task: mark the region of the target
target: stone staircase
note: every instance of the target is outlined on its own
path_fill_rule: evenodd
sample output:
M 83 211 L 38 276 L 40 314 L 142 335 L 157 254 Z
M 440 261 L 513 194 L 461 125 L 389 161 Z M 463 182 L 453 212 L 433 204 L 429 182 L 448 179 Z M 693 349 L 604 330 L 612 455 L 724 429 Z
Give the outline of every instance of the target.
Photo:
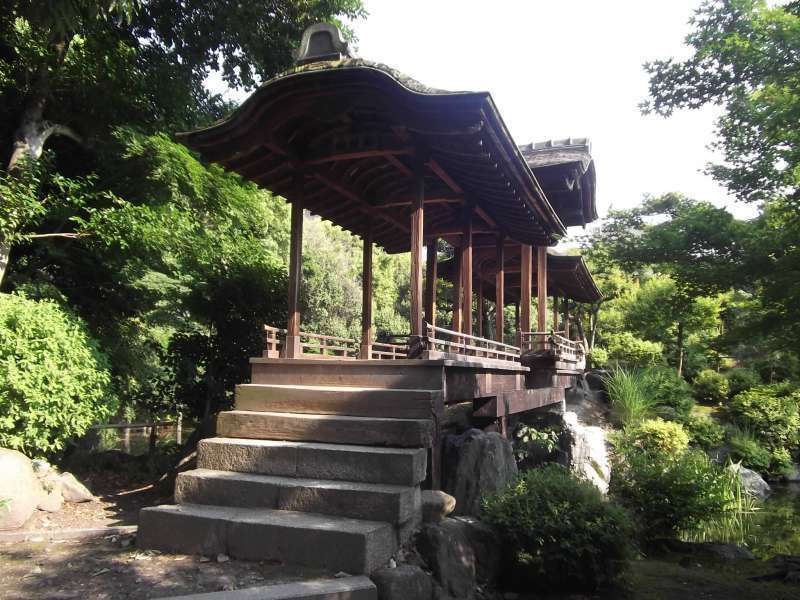
M 337 385 L 250 384 L 237 386 L 235 409 L 218 415 L 217 437 L 201 441 L 198 447 L 198 469 L 178 475 L 175 493 L 176 505 L 157 506 L 141 510 L 138 540 L 140 547 L 169 552 L 210 555 L 221 554 L 249 560 L 278 560 L 288 563 L 365 575 L 384 565 L 420 521 L 420 484 L 426 479 L 427 451 L 433 440 L 434 415 L 441 400 L 441 391 L 425 389 L 393 389 L 379 377 L 371 380 L 372 387 Z

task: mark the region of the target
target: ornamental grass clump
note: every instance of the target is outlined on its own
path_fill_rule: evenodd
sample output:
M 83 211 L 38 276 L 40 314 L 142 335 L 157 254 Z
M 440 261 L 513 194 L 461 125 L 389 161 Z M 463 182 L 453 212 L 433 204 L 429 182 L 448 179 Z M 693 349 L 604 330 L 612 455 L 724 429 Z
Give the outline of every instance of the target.
M 603 378 L 603 383 L 611 403 L 611 420 L 618 426 L 636 424 L 652 416 L 655 408 L 655 403 L 648 395 L 644 378 L 638 372 L 619 367 L 615 369 Z
M 632 531 L 629 517 L 622 508 L 610 502 L 590 483 L 576 479 L 562 466 L 553 463 L 526 471 L 502 492 L 484 500 L 484 518 L 500 531 L 508 557 L 505 581 L 507 586 L 521 591 L 542 590 L 557 590 L 590 591 L 612 583 L 624 570 L 631 553 L 630 541 Z

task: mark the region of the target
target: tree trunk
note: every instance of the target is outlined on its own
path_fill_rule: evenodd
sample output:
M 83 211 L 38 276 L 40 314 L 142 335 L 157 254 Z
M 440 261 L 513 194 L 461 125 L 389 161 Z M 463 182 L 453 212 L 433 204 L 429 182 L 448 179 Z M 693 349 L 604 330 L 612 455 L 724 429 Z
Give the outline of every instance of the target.
M 677 371 L 679 375 L 682 375 L 684 352 L 683 348 L 684 342 L 684 326 L 683 322 L 679 322 L 677 332 Z

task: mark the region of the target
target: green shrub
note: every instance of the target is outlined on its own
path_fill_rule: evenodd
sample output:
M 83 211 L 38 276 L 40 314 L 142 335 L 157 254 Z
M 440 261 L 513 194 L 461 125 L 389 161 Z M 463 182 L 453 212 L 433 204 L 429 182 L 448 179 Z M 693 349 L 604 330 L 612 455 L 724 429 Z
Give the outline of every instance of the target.
M 652 416 L 654 409 L 654 402 L 648 397 L 644 378 L 637 372 L 618 367 L 613 370 L 602 379 L 611 403 L 611 419 L 617 427 L 638 423 Z
M 796 448 L 800 442 L 800 414 L 797 407 L 800 402 L 800 393 L 787 385 L 761 385 L 739 393 L 731 400 L 728 410 L 732 420 L 741 427 L 747 429 L 769 449 L 785 448 L 790 451 Z
M 729 386 L 728 380 L 725 376 L 710 369 L 704 369 L 697 374 L 694 381 L 694 391 L 696 399 L 701 402 L 715 404 L 724 402 L 728 398 Z
M 689 443 L 689 436 L 681 424 L 656 418 L 643 421 L 638 424 L 626 427 L 615 439 L 615 446 L 617 450 L 625 454 L 635 451 L 644 451 L 671 454 L 681 454 L 687 450 Z
M 598 368 L 606 366 L 608 364 L 609 358 L 608 352 L 606 349 L 599 346 L 594 346 L 587 356 L 588 361 L 590 368 Z
M 623 570 L 630 553 L 629 541 L 630 535 L 629 519 L 623 510 L 607 501 L 592 484 L 574 479 L 565 468 L 554 463 L 526 471 L 504 491 L 484 500 L 484 518 L 500 531 L 505 547 L 510 554 L 509 583 L 520 590 L 551 589 L 592 590 L 614 581 Z
M 772 459 L 771 453 L 768 449 L 761 445 L 760 441 L 749 431 L 741 429 L 734 429 L 731 433 L 729 437 L 728 443 L 730 447 L 730 458 L 748 468 L 764 474 L 769 472 Z
M 643 368 L 653 366 L 663 362 L 663 348 L 662 344 L 639 338 L 628 332 L 606 334 L 604 341 L 604 345 L 607 351 L 609 363 L 624 366 L 630 368 Z
M 668 367 L 652 367 L 643 371 L 642 375 L 644 379 L 645 393 L 656 405 L 656 413 L 666 419 L 684 421 L 688 419 L 694 404 L 691 387 L 678 373 L 676 369 Z
M 705 416 L 690 416 L 685 425 L 689 433 L 692 442 L 707 451 L 712 448 L 719 447 L 724 442 L 725 436 L 725 428 L 716 421 L 718 420 Z
M 736 368 L 728 371 L 725 375 L 728 381 L 729 387 L 728 395 L 730 399 L 739 393 L 750 389 L 760 384 L 761 380 L 759 375 L 755 370 L 746 368 Z
M 668 536 L 674 536 L 681 532 L 697 530 L 704 521 L 726 514 L 730 507 L 730 478 L 723 468 L 711 462 L 707 455 L 699 450 L 691 449 L 682 453 L 672 454 L 632 450 L 615 456 L 612 472 L 610 491 L 634 515 L 642 535 L 647 540 Z
M 92 425 L 109 417 L 116 409 L 116 399 L 111 390 L 107 360 L 89 334 L 83 321 L 53 301 L 36 301 L 17 295 L 0 294 L 0 446 L 12 448 L 34 457 L 47 456 L 62 450 L 68 438 L 81 435 Z

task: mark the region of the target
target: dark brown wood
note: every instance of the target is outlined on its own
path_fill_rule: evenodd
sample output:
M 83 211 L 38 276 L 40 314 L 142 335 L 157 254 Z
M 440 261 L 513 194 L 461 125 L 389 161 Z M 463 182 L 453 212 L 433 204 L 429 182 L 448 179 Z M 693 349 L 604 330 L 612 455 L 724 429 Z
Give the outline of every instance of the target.
M 425 192 L 424 167 L 419 163 L 415 176 L 416 198 L 412 210 L 410 220 L 411 246 L 411 336 L 424 336 L 422 309 L 423 282 L 422 263 L 424 216 L 424 198 Z
M 456 262 L 455 267 L 455 281 L 453 282 L 452 297 L 452 318 L 451 329 L 455 331 L 460 331 L 462 319 L 462 282 L 463 270 L 461 267 L 462 256 L 460 252 L 456 251 L 454 258 Z
M 520 250 L 521 260 L 520 320 L 518 331 L 525 332 L 531 331 L 531 303 L 532 281 L 532 246 L 523 243 Z
M 463 190 L 460 185 L 456 182 L 452 178 L 436 160 L 430 159 L 428 162 L 428 167 L 454 192 L 458 194 L 462 194 Z
M 558 331 L 559 313 L 559 298 L 554 294 L 552 298 L 553 322 L 552 328 L 554 331 Z
M 437 258 L 438 240 L 435 238 L 427 243 L 425 287 L 425 320 L 432 325 L 436 325 L 436 298 Z
M 462 298 L 462 326 L 461 331 L 468 335 L 472 335 L 473 329 L 472 311 L 473 289 L 473 254 L 472 247 L 473 225 L 473 218 L 474 206 L 468 203 L 464 208 L 462 219 L 463 228 L 462 233 L 462 244 L 460 248 L 462 259 L 461 266 L 463 271 L 462 276 L 463 295 Z
M 476 319 L 477 337 L 484 337 L 484 311 L 485 307 L 483 289 L 483 279 L 479 276 L 477 279 L 477 306 Z
M 570 321 L 569 302 L 569 298 L 564 298 L 563 303 L 563 310 L 564 332 L 564 337 L 569 340 L 571 337 L 571 326 Z
M 294 195 L 291 204 L 291 223 L 289 269 L 288 304 L 288 315 L 287 334 L 284 352 L 286 358 L 297 358 L 301 356 L 300 335 L 299 290 L 300 286 L 302 260 L 303 204 L 305 181 L 305 176 L 301 174 L 296 179 Z
M 362 275 L 362 329 L 360 353 L 360 357 L 368 359 L 372 356 L 373 322 L 372 308 L 373 298 L 373 265 L 372 232 L 371 222 L 369 222 L 363 238 Z
M 495 339 L 498 341 L 503 341 L 504 331 L 504 305 L 505 301 L 504 296 L 505 281 L 504 260 L 504 240 L 502 236 L 498 236 L 496 244 L 496 265 L 495 288 L 495 310 L 496 314 L 495 323 Z
M 547 330 L 547 247 L 540 245 L 537 249 L 537 331 L 543 332 Z

